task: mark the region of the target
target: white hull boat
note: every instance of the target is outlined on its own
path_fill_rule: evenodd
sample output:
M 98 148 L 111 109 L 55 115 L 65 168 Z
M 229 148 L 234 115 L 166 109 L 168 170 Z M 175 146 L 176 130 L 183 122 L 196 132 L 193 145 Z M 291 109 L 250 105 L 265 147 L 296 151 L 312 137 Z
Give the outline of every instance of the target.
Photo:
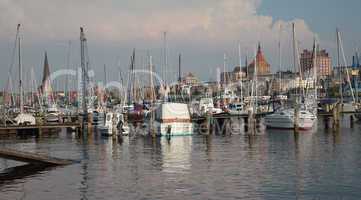
M 294 113 L 294 109 L 288 109 L 286 110 L 282 110 L 275 113 L 269 115 L 265 117 L 265 124 L 267 128 L 291 129 L 295 127 Z M 299 129 L 303 129 L 305 130 L 312 129 L 315 124 L 317 120 L 316 116 L 310 112 L 305 110 L 300 110 L 299 112 L 299 116 L 298 125 Z
M 24 113 L 20 113 L 14 120 L 16 123 L 16 125 L 34 125 L 36 124 L 36 120 L 34 116 L 30 114 Z
M 187 104 L 179 103 L 165 103 L 157 107 L 155 120 L 157 121 L 156 126 L 157 134 L 163 136 L 176 136 L 193 135 L 193 124 L 191 123 L 191 119 L 189 111 Z
M 61 121 L 59 119 L 60 112 L 59 111 L 55 105 L 53 105 L 47 109 L 45 116 L 46 121 L 51 123 L 53 122 L 57 122 Z
M 104 125 L 101 125 L 97 127 L 102 136 L 111 136 L 115 134 L 129 135 L 130 128 L 129 127 L 125 125 L 124 121 L 123 114 L 119 113 L 107 112 L 109 113 L 106 113 Z

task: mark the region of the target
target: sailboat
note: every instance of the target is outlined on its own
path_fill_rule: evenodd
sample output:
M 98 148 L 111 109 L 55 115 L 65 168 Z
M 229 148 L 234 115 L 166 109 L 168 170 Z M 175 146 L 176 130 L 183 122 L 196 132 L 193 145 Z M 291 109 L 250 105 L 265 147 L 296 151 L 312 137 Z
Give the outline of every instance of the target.
M 337 32 L 337 57 L 339 70 L 340 86 L 340 99 L 342 107 L 342 111 L 345 112 L 352 112 L 356 111 L 357 113 L 361 112 L 361 106 L 355 96 L 355 92 L 352 85 L 350 76 L 349 71 L 348 69 L 344 70 L 346 71 L 346 79 L 350 89 L 352 100 L 352 102 L 347 103 L 344 101 L 343 94 L 343 88 L 341 80 L 343 79 L 340 60 L 341 52 L 344 63 L 343 62 L 344 66 L 348 66 L 347 63 L 344 50 L 340 32 L 337 28 L 336 34 Z M 358 96 L 358 91 L 357 82 L 356 85 L 356 96 Z M 356 114 L 355 116 L 360 119 L 361 119 L 361 115 L 360 114 Z
M 34 125 L 36 124 L 36 120 L 34 116 L 32 114 L 26 113 L 24 111 L 23 94 L 22 75 L 22 71 L 21 52 L 21 39 L 19 35 L 20 28 L 20 24 L 18 24 L 17 29 L 17 37 L 16 39 L 18 43 L 18 57 L 19 77 L 19 92 L 20 98 L 19 102 L 20 112 L 14 120 L 16 123 L 16 125 Z
M 293 129 L 294 128 L 302 130 L 312 129 L 317 121 L 317 117 L 314 113 L 310 112 L 304 102 L 300 101 L 305 95 L 303 90 L 301 95 L 297 95 L 296 99 L 295 99 L 293 108 L 284 108 L 279 110 L 272 114 L 265 116 L 265 124 L 267 128 Z M 296 50 L 297 48 L 295 36 L 295 26 L 294 23 L 292 27 L 293 29 L 293 44 L 294 62 L 294 66 L 297 70 L 297 62 L 299 68 L 299 61 L 295 61 L 298 60 Z M 314 56 L 313 66 L 315 70 L 313 71 L 317 71 L 316 67 L 316 56 Z M 299 71 L 299 80 L 302 81 L 302 73 L 300 68 Z M 314 46 L 314 55 L 318 54 L 317 53 L 315 45 Z M 298 87 L 302 87 L 300 83 Z M 313 98 L 317 98 L 317 96 Z M 316 83 L 315 86 L 316 89 Z

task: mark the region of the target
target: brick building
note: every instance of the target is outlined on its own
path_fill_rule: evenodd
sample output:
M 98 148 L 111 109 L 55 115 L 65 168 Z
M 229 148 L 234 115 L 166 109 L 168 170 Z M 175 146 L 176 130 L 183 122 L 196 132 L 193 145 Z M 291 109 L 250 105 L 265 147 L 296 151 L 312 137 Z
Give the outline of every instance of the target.
M 257 76 L 261 76 L 268 75 L 271 73 L 270 70 L 270 65 L 267 61 L 262 51 L 260 43 L 259 43 L 256 57 L 257 61 Z M 247 75 L 249 79 L 252 79 L 254 75 L 255 69 L 255 58 L 248 66 L 248 73 Z
M 331 75 L 332 75 L 332 63 L 331 58 L 327 52 L 324 49 L 317 52 L 316 62 L 317 68 L 317 74 L 320 78 L 324 79 Z M 314 56 L 314 52 L 305 49 L 301 54 L 300 62 L 302 71 L 304 76 L 307 76 L 312 74 L 313 64 Z

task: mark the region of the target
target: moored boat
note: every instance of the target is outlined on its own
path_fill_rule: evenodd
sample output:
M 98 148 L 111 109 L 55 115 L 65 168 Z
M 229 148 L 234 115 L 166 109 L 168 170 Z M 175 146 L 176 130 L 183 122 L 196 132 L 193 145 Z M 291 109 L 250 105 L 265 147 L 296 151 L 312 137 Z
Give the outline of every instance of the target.
M 305 129 L 303 130 L 311 129 L 314 127 L 316 120 L 317 122 L 317 117 L 313 114 L 310 112 L 306 110 L 302 110 L 298 111 L 298 116 L 299 118 L 297 124 L 294 123 L 296 123 L 294 109 L 287 109 L 283 110 L 280 110 L 276 112 L 265 117 L 265 124 L 267 128 L 291 129 L 296 128 L 296 124 L 299 129 Z
M 155 113 L 155 119 L 157 126 L 157 131 L 158 135 L 166 136 L 167 135 L 171 136 L 192 135 L 193 133 L 193 124 L 191 123 L 191 119 L 188 107 L 188 105 L 183 103 L 163 103 L 156 108 Z

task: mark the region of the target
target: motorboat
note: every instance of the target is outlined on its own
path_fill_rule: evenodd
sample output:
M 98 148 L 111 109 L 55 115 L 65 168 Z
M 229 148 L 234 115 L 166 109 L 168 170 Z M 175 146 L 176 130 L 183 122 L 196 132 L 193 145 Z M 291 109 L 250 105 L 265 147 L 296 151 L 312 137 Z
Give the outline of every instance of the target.
M 34 116 L 32 114 L 24 113 L 20 113 L 15 119 L 14 117 L 15 124 L 18 125 L 34 125 L 36 124 L 36 120 Z
M 49 107 L 48 107 L 46 111 L 45 118 L 46 122 L 58 122 L 60 121 L 59 116 L 60 118 L 60 113 L 57 107 L 55 106 L 57 105 L 53 105 Z
M 228 107 L 227 112 L 232 115 L 237 115 L 248 114 L 248 111 L 247 111 L 242 103 L 232 103 L 234 104 L 230 104 Z
M 190 113 L 187 104 L 181 103 L 174 103 L 168 102 L 160 105 L 156 108 L 155 113 L 155 118 L 156 124 L 157 134 L 163 136 L 172 136 L 193 135 L 193 125 L 191 121 Z
M 118 112 L 107 112 L 105 116 L 105 120 L 104 124 L 97 127 L 100 133 L 104 136 L 111 136 L 115 134 L 129 135 L 130 129 L 125 122 L 123 114 Z
M 201 115 L 203 115 L 207 113 L 216 114 L 222 113 L 223 111 L 223 110 L 219 108 L 215 108 L 214 103 L 212 98 L 201 98 L 199 102 L 199 108 Z
M 286 109 L 284 110 L 280 110 L 272 114 L 266 116 L 265 119 L 265 124 L 267 128 L 293 129 L 295 126 L 295 113 L 294 109 Z M 309 111 L 302 109 L 299 111 L 299 118 L 297 127 L 300 129 L 312 129 L 314 125 L 317 120 L 317 117 Z

